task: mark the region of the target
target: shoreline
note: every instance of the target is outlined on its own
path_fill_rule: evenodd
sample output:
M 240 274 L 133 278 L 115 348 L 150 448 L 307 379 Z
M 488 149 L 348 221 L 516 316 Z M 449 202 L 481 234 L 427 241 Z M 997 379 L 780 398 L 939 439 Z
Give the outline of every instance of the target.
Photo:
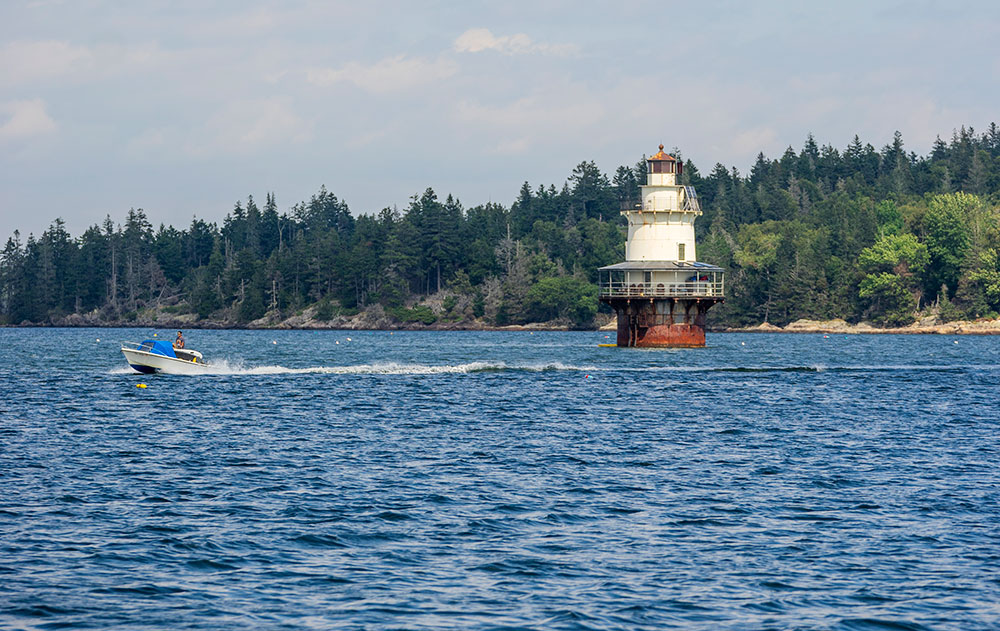
M 367 321 L 364 317 L 336 318 L 326 321 L 292 318 L 278 322 L 265 322 L 257 321 L 241 325 L 230 322 L 214 320 L 197 321 L 179 318 L 168 318 L 135 322 L 113 322 L 99 321 L 78 315 L 67 317 L 51 323 L 28 323 L 0 325 L 0 328 L 141 328 L 203 330 L 267 330 L 360 331 L 478 331 L 501 332 L 520 331 L 539 332 L 588 331 L 616 331 L 616 324 L 613 319 L 600 326 L 582 329 L 558 322 L 546 322 L 515 325 L 494 326 L 475 321 L 437 322 L 429 324 L 380 321 Z M 850 324 L 841 319 L 818 321 L 802 319 L 781 327 L 768 323 L 745 327 L 707 326 L 706 333 L 749 333 L 877 335 L 1000 335 L 1000 319 L 992 320 L 960 321 L 941 323 L 924 321 L 903 327 L 880 328 L 865 322 Z
M 772 333 L 796 333 L 857 335 L 861 334 L 930 335 L 1000 335 L 1000 319 L 992 320 L 958 321 L 939 323 L 929 318 L 906 326 L 879 328 L 865 322 L 850 324 L 841 319 L 818 321 L 804 319 L 795 321 L 782 328 L 765 322 L 752 327 L 731 327 L 709 328 L 707 332 Z

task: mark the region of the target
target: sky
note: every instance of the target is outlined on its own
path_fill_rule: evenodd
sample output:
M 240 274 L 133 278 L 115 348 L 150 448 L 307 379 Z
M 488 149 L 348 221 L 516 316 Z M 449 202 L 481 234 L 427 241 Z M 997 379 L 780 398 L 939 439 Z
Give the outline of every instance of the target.
M 718 162 L 746 171 L 759 153 L 778 158 L 788 145 L 800 150 L 807 136 L 842 149 L 856 135 L 880 149 L 900 130 L 907 150 L 926 156 L 936 136 L 946 139 L 962 124 L 980 130 L 1000 118 L 1000 3 L 990 0 L 949 2 L 850 0 L 827 4 L 795 1 L 601 2 L 546 0 L 495 2 L 357 2 L 0 0 L 0 237 L 42 233 L 58 216 L 74 236 L 108 216 L 120 223 L 130 208 L 143 208 L 152 224 L 187 228 L 194 217 L 220 223 L 237 201 L 273 192 L 283 212 L 325 186 L 358 214 L 407 205 L 412 196 L 432 187 L 442 199 L 450 192 L 467 207 L 491 201 L 510 205 L 523 182 L 561 187 L 577 163 L 593 160 L 606 174 L 655 152 L 659 144 L 680 149 L 705 174 Z

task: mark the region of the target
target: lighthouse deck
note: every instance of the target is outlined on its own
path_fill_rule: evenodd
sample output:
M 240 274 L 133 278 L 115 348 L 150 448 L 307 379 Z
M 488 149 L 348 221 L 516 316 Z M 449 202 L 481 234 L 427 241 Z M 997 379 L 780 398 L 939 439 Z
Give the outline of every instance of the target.
M 624 298 L 724 298 L 724 271 L 720 267 L 698 262 L 666 261 L 632 261 L 600 268 L 599 273 L 599 299 L 606 301 Z
M 705 283 L 694 282 L 690 283 L 674 283 L 670 284 L 662 283 L 609 283 L 600 285 L 599 299 L 622 298 L 639 298 L 706 297 L 723 297 L 724 293 L 722 283 Z

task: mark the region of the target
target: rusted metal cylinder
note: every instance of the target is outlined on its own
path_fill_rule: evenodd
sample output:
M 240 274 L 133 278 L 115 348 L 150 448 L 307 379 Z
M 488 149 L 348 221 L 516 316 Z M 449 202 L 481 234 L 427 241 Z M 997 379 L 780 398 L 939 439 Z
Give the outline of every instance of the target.
M 607 300 L 615 310 L 617 318 L 617 346 L 622 347 L 702 347 L 706 345 L 705 330 L 706 311 L 720 300 L 714 299 L 642 299 L 638 300 Z

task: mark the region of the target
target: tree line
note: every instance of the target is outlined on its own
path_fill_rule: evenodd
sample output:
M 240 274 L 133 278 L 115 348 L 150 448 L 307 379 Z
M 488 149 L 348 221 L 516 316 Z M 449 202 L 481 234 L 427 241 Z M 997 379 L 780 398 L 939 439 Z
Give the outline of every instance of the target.
M 625 225 L 619 209 L 638 200 L 645 173 L 645 157 L 607 175 L 592 160 L 579 163 L 561 187 L 524 183 L 510 206 L 490 202 L 467 208 L 450 194 L 442 200 L 432 188 L 413 196 L 405 208 L 355 215 L 335 194 L 323 188 L 310 198 L 280 212 L 274 193 L 267 193 L 261 205 L 252 196 L 236 204 L 219 225 L 195 217 L 187 228 L 154 227 L 143 209 L 130 209 L 119 224 L 110 217 L 73 238 L 58 218 L 38 237 L 12 234 L 0 255 L 0 324 L 54 323 L 71 314 L 95 314 L 103 322 L 130 322 L 151 309 L 235 324 L 286 317 L 308 309 L 319 320 L 376 309 L 399 321 L 481 321 L 493 325 L 557 320 L 576 327 L 591 326 L 597 311 L 597 267 L 624 260 Z M 789 147 L 779 159 L 759 156 L 747 175 L 718 163 L 706 176 L 688 159 L 681 180 L 697 188 L 704 214 L 697 222 L 698 258 L 727 270 L 727 301 L 709 314 L 713 324 L 745 325 L 768 321 L 780 325 L 799 318 L 865 320 L 886 325 L 905 324 L 928 312 L 947 319 L 994 317 L 1000 310 L 1000 131 L 994 123 L 983 134 L 963 126 L 946 142 L 938 138 L 927 157 L 906 151 L 900 134 L 880 150 L 856 138 L 842 151 L 808 137 L 799 152 Z

